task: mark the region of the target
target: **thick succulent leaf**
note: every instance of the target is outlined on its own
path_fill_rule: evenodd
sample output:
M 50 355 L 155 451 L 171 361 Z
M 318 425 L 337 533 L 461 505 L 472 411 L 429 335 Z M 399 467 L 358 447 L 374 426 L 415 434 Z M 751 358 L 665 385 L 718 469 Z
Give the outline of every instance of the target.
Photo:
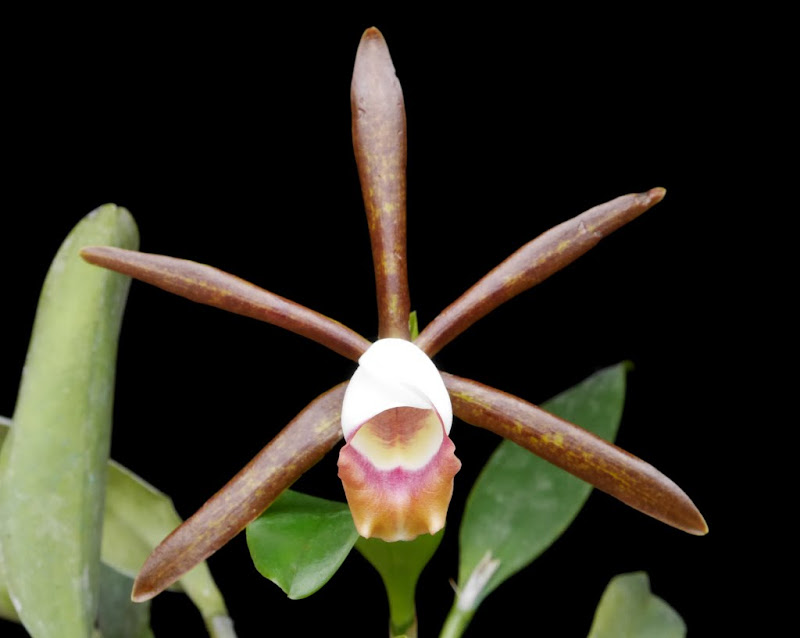
M 663 199 L 666 191 L 662 188 L 655 188 L 645 193 L 625 195 L 595 207 L 547 231 L 519 249 L 475 284 L 453 303 L 442 311 L 420 334 L 415 343 L 432 357 L 465 330 L 493 310 L 510 299 L 536 285 L 563 268 L 591 249 L 603 238 L 640 215 Z
M 100 580 L 101 586 L 97 621 L 102 638 L 153 638 L 153 634 L 150 628 L 150 603 L 132 603 L 130 596 L 133 580 L 106 565 L 101 565 Z
M 19 622 L 19 617 L 14 607 L 9 594 L 2 561 L 2 550 L 0 547 L 0 619 L 2 619 Z M 2 447 L 7 431 L 9 425 L 10 426 L 10 420 L 4 417 L 0 417 L 0 452 Z M 0 474 L 0 483 L 2 480 L 2 474 Z
M 153 634 L 149 627 L 150 617 L 150 603 L 133 603 L 130 598 L 133 580 L 103 563 L 100 570 L 100 581 L 98 615 L 98 624 L 103 638 L 152 638 Z M 20 621 L 0 574 L 0 619 L 16 622 Z
M 122 273 L 198 303 L 215 307 L 272 324 L 313 340 L 354 361 L 369 347 L 371 342 L 340 323 L 321 314 L 218 269 L 192 261 L 105 246 L 90 246 L 81 249 L 81 255 L 87 262 Z
M 304 598 L 316 592 L 334 575 L 350 552 L 358 536 L 348 506 L 343 503 L 323 499 L 287 490 L 258 518 L 247 526 L 247 543 L 255 566 L 261 574 L 276 584 L 292 599 Z
M 403 94 L 384 38 L 378 29 L 370 28 L 363 33 L 356 55 L 351 87 L 352 131 L 354 148 L 368 221 L 375 271 L 379 319 L 379 336 L 409 339 L 408 317 L 410 309 L 406 257 L 406 127 Z
M 8 591 L 1 574 L 0 575 L 0 619 L 8 620 L 15 622 L 19 622 L 19 618 L 13 605 Z
M 386 542 L 377 538 L 367 539 L 360 537 L 356 543 L 356 548 L 376 569 L 380 574 L 387 592 L 390 608 L 391 636 L 398 636 L 405 634 L 416 635 L 415 591 L 420 574 L 432 557 L 442 540 L 444 533 L 444 529 L 433 535 L 423 534 L 411 541 Z
M 474 485 L 467 502 L 460 531 L 459 608 L 475 609 L 485 596 L 512 575 L 532 561 L 554 541 L 571 523 L 588 497 L 592 487 L 509 441 L 503 441 L 488 462 Z M 599 372 L 545 404 L 547 409 L 583 426 L 606 439 L 614 439 L 622 415 L 625 387 L 625 364 L 620 364 Z
M 274 502 L 280 494 L 326 454 L 342 437 L 340 418 L 342 401 L 347 383 L 342 383 L 316 398 L 225 486 L 161 543 L 147 559 L 134 584 L 133 599 L 139 601 L 150 599 L 168 587 L 196 565 L 212 554 L 235 536 Z
M 615 576 L 609 583 L 598 605 L 588 638 L 684 638 L 687 632 L 685 624 L 681 617 L 667 602 L 651 593 L 648 576 L 644 571 Z
M 133 579 L 148 556 L 161 539 L 182 522 L 174 507 L 170 498 L 118 463 L 109 459 L 101 548 L 102 562 L 128 578 L 128 589 L 124 597 L 129 600 Z M 215 637 L 234 636 L 232 629 L 226 632 L 219 629 L 230 623 L 224 602 L 206 564 L 202 563 L 181 578 L 175 589 L 183 589 L 201 612 L 211 635 Z M 9 430 L 12 421 L 0 416 L 0 448 Z M 10 617 L 3 598 L 4 584 L 0 568 L 0 617 Z M 14 611 L 12 620 L 17 617 Z
M 19 619 L 10 597 L 4 573 L 2 561 L 2 550 L 0 547 L 0 618 L 19 622 Z M 2 452 L 2 448 L 12 421 L 6 417 L 0 416 L 0 452 Z M 0 470 L 0 484 L 3 479 L 1 468 Z
M 109 243 L 135 249 L 139 240 L 134 220 L 126 210 L 108 204 L 89 214 L 73 229 L 60 248 L 49 271 L 41 293 L 13 419 L 14 426 L 2 449 L 3 480 L 0 484 L 0 538 L 5 576 L 17 611 L 29 632 L 40 638 L 84 638 L 91 633 L 97 609 L 103 501 L 110 437 L 117 339 L 130 280 L 117 274 L 92 268 L 79 259 L 78 248 L 89 243 Z

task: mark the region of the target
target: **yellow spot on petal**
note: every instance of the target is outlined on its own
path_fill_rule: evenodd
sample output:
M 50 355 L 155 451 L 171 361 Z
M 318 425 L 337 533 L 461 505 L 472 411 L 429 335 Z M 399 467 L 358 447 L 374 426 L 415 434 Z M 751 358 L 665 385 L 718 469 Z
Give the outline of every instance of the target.
M 389 470 L 397 468 L 416 470 L 425 466 L 440 448 L 444 435 L 441 421 L 434 410 L 404 407 L 388 409 L 360 427 L 349 443 L 379 470 Z
M 542 441 L 558 447 L 563 447 L 564 441 L 564 437 L 562 433 L 555 433 L 553 434 L 546 434 L 542 436 Z

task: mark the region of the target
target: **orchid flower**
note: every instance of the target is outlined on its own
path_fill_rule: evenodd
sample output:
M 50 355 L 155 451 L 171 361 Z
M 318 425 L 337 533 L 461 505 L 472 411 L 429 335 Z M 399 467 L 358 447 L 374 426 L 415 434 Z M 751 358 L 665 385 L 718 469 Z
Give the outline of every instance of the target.
M 410 304 L 406 262 L 406 127 L 402 93 L 385 41 L 376 28 L 365 31 L 357 52 L 351 89 L 353 141 L 371 237 L 377 290 L 379 337 L 375 344 L 334 320 L 210 266 L 184 260 L 109 247 L 85 247 L 81 253 L 87 261 L 126 274 L 192 300 L 271 323 L 313 340 L 360 364 L 349 383 L 342 383 L 315 398 L 238 474 L 155 549 L 142 568 L 134 585 L 133 600 L 151 599 L 238 534 L 296 480 L 344 438 L 339 458 L 339 474 L 359 534 L 393 541 L 441 530 L 453 490 L 453 475 L 461 468 L 449 436 L 453 417 L 503 436 L 646 514 L 691 534 L 706 534 L 707 525 L 695 505 L 678 486 L 652 466 L 612 444 L 517 397 L 474 381 L 438 371 L 430 359 L 471 325 L 508 300 L 546 279 L 596 245 L 603 238 L 662 200 L 665 189 L 625 195 L 595 207 L 555 227 L 520 248 L 444 310 L 412 342 L 409 327 Z
M 408 340 L 388 338 L 376 341 L 359 360 L 359 367 L 349 383 L 343 400 L 341 422 L 346 444 L 339 453 L 339 473 L 356 527 L 360 535 L 368 538 L 374 536 L 386 541 L 412 540 L 422 533 L 434 534 L 443 528 L 453 489 L 453 478 L 461 465 L 454 455 L 455 447 L 449 437 L 453 416 L 449 394 L 433 362 L 416 346 Z

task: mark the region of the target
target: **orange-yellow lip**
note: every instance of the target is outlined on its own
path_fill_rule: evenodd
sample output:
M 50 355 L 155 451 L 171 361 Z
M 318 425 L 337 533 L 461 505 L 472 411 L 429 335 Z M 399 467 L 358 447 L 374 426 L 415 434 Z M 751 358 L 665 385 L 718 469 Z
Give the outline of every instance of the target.
M 424 533 L 434 534 L 443 528 L 453 489 L 453 478 L 462 465 L 454 453 L 455 447 L 445 431 L 441 420 L 435 410 L 404 407 L 388 409 L 361 426 L 341 450 L 339 458 L 339 473 L 357 530 L 361 536 L 379 538 L 386 541 L 411 540 Z
M 411 540 L 424 533 L 434 534 L 443 528 L 453 489 L 453 477 L 462 466 L 454 454 L 455 447 L 448 435 L 452 421 L 452 406 L 440 374 L 430 359 L 412 342 L 391 338 L 377 341 L 359 358 L 359 367 L 349 383 L 343 402 L 341 421 L 346 442 L 339 455 L 339 473 L 356 527 L 362 536 L 379 538 L 386 541 Z

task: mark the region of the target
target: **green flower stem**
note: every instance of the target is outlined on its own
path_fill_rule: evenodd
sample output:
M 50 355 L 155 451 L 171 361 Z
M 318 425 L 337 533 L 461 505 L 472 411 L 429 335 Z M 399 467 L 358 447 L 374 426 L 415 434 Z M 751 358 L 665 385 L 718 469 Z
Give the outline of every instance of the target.
M 418 573 L 409 573 L 402 569 L 392 568 L 402 558 L 393 551 L 392 544 L 374 539 L 370 540 L 359 537 L 356 546 L 359 550 L 379 571 L 385 587 L 389 604 L 390 618 L 390 638 L 398 638 L 404 636 L 411 638 L 417 638 L 417 629 L 415 599 L 415 590 Z
M 232 619 L 227 616 L 220 615 L 211 619 L 210 623 L 207 621 L 206 627 L 211 638 L 237 638 L 234 628 Z
M 444 531 L 432 535 L 424 534 L 411 541 L 386 542 L 378 539 L 359 538 L 356 542 L 356 548 L 379 572 L 386 588 L 390 611 L 390 638 L 416 638 L 418 634 L 415 605 L 415 589 L 420 574 L 440 544 Z
M 417 624 L 415 602 L 415 586 L 409 587 L 404 583 L 391 579 L 384 579 L 390 610 L 390 637 L 395 638 L 405 636 L 409 638 L 417 638 Z
M 475 612 L 474 609 L 465 610 L 458 607 L 458 605 L 453 605 L 446 619 L 441 632 L 439 638 L 457 638 L 463 635 Z

